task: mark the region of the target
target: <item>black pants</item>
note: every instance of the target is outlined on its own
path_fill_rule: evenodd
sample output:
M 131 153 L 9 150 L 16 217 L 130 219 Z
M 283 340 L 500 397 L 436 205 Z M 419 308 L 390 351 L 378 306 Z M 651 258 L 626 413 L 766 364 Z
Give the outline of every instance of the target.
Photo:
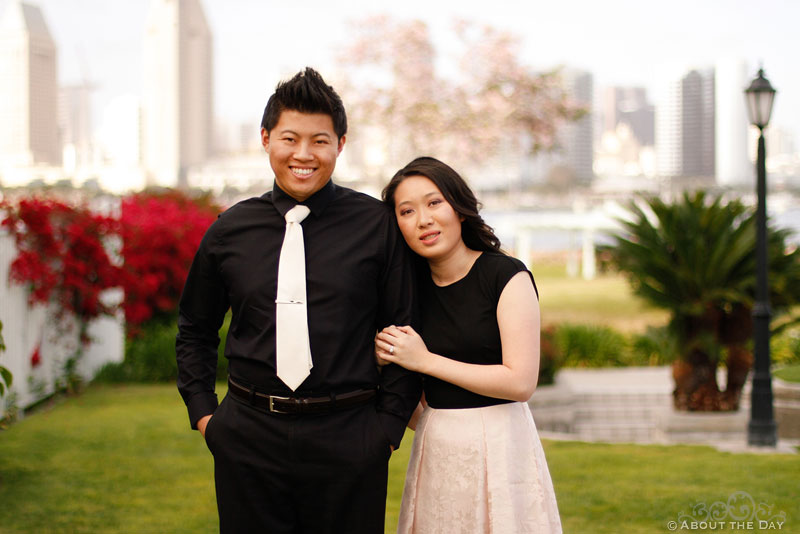
M 215 478 L 221 534 L 359 534 L 384 533 L 388 461 L 390 454 L 389 442 L 382 428 L 373 404 L 322 415 L 289 415 L 271 414 L 252 406 L 230 394 L 223 400 L 206 428 L 206 440 L 215 460 Z

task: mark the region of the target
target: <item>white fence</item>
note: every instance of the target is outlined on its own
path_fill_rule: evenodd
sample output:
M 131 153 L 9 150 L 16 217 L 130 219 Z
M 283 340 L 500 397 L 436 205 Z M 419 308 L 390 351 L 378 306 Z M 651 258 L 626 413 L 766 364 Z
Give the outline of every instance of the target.
M 4 230 L 0 229 L 0 321 L 3 325 L 2 334 L 7 349 L 0 353 L 0 364 L 8 369 L 13 374 L 12 393 L 0 400 L 0 414 L 12 403 L 22 410 L 53 393 L 56 382 L 64 373 L 64 364 L 78 346 L 78 333 L 75 327 L 69 328 L 69 320 L 60 323 L 55 320 L 55 307 L 42 305 L 30 306 L 25 286 L 9 282 L 10 265 L 17 253 L 13 239 Z M 90 323 L 89 332 L 92 341 L 78 362 L 77 372 L 85 379 L 91 379 L 99 368 L 105 363 L 122 361 L 124 354 L 124 331 L 122 316 L 115 318 L 101 318 Z M 115 290 L 104 296 L 109 299 L 121 299 L 121 290 Z M 38 351 L 38 362 L 33 360 Z

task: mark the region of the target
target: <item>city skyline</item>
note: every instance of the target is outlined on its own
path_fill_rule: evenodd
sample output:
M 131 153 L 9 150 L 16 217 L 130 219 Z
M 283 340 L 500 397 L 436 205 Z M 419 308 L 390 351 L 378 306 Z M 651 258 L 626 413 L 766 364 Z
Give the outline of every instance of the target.
M 561 65 L 593 73 L 596 87 L 639 86 L 647 88 L 651 102 L 659 97 L 654 75 L 667 64 L 679 64 L 688 69 L 712 68 L 719 59 L 730 58 L 746 60 L 752 77 L 761 63 L 778 92 L 773 123 L 798 135 L 800 131 L 800 74 L 789 54 L 800 42 L 791 24 L 800 18 L 800 5 L 768 0 L 756 6 L 739 1 L 708 0 L 697 2 L 681 1 L 659 4 L 617 0 L 602 3 L 568 0 L 560 3 L 497 1 L 489 11 L 482 2 L 434 3 L 410 0 L 402 5 L 354 0 L 343 5 L 311 1 L 300 6 L 286 5 L 273 6 L 253 0 L 232 0 L 223 3 L 201 0 L 214 39 L 215 77 L 215 116 L 226 121 L 257 123 L 266 98 L 279 80 L 310 64 L 333 78 L 337 49 L 347 42 L 348 22 L 380 14 L 406 19 L 416 18 L 428 23 L 433 41 L 443 54 L 441 69 L 445 69 L 453 19 L 462 18 L 512 32 L 520 38 L 520 55 L 526 65 L 537 70 Z M 150 0 L 108 2 L 101 0 L 31 0 L 43 11 L 58 49 L 59 85 L 71 85 L 90 80 L 96 87 L 93 96 L 93 123 L 97 127 L 104 107 L 115 97 L 128 93 L 142 95 L 142 46 Z M 3 12 L 12 0 L 0 0 Z
M 213 119 L 213 39 L 201 3 L 197 0 L 155 0 L 150 7 L 144 49 L 144 84 L 141 113 L 142 165 L 148 185 L 187 188 L 188 168 L 205 163 L 212 153 Z
M 58 128 L 52 125 L 58 118 L 58 91 L 56 60 L 57 48 L 49 31 L 41 10 L 33 6 L 17 3 L 4 10 L 0 19 L 0 83 L 3 89 L 3 97 L 0 102 L 0 121 L 4 125 L 0 132 L 0 166 L 13 166 L 60 165 L 62 156 Z

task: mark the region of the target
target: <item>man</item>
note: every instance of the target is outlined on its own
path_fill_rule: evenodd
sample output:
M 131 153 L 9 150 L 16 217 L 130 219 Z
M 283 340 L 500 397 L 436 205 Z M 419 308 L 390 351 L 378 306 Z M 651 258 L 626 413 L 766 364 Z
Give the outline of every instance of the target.
M 397 447 L 422 391 L 419 377 L 393 364 L 378 370 L 374 360 L 373 339 L 376 331 L 389 324 L 409 324 L 413 316 L 413 269 L 391 213 L 378 200 L 334 184 L 330 179 L 345 142 L 347 123 L 341 99 L 315 70 L 309 68 L 277 86 L 265 109 L 260 133 L 275 176 L 273 191 L 239 203 L 222 214 L 204 236 L 191 267 L 181 299 L 177 342 L 178 388 L 188 408 L 191 425 L 202 433 L 214 458 L 220 529 L 222 533 L 383 533 L 388 461 L 391 451 Z M 233 313 L 225 349 L 229 373 L 228 393 L 218 407 L 214 388 L 219 328 L 229 307 Z

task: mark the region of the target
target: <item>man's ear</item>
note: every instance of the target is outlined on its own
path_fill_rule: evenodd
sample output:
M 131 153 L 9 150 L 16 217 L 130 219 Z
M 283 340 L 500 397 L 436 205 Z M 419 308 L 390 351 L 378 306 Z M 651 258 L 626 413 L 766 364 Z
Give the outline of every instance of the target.
M 269 132 L 265 129 L 267 128 L 262 127 L 261 130 L 261 139 L 262 145 L 267 153 L 269 149 Z
M 346 135 L 344 135 L 339 138 L 338 145 L 337 156 L 340 154 L 344 147 L 346 140 Z

